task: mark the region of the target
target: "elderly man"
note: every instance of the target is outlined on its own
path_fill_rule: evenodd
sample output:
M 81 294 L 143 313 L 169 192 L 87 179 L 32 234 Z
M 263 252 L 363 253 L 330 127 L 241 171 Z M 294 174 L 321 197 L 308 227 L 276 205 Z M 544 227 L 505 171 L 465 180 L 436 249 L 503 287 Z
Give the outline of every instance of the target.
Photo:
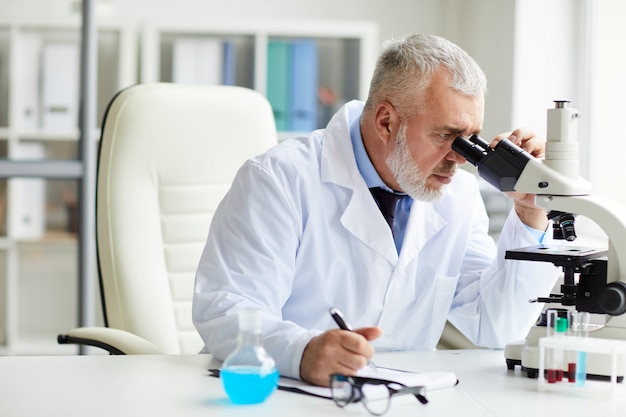
M 196 277 L 193 311 L 194 322 L 210 353 L 223 360 L 235 347 L 237 334 L 236 313 L 241 307 L 256 307 L 266 312 L 263 327 L 264 346 L 276 361 L 280 374 L 327 386 L 329 374 L 336 372 L 352 375 L 369 361 L 375 350 L 419 350 L 435 348 L 447 319 L 477 345 L 500 348 L 509 341 L 523 338 L 541 310 L 541 304 L 529 304 L 527 299 L 549 293 L 560 271 L 548 264 L 504 260 L 504 250 L 537 244 L 549 224 L 544 210 L 535 206 L 531 195 L 512 195 L 515 205 L 503 228 L 497 247 L 487 233 L 488 219 L 474 176 L 457 168 L 467 161 L 450 149 L 453 139 L 481 132 L 486 84 L 484 73 L 469 55 L 451 42 L 437 36 L 413 35 L 388 43 L 379 57 L 366 103 L 355 101 L 345 104 L 323 130 L 286 141 L 244 164 L 215 215 Z M 494 139 L 507 137 L 537 157 L 543 156 L 544 143 L 530 131 L 519 129 Z M 352 331 L 337 329 L 327 310 L 336 306 L 356 328 Z

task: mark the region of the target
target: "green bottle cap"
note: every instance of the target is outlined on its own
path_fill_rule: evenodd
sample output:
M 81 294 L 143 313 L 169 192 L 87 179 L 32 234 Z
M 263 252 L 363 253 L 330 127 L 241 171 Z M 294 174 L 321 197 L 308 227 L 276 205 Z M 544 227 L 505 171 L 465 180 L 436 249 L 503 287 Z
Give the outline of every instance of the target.
M 556 320 L 556 324 L 555 329 L 557 333 L 562 333 L 567 331 L 568 326 L 568 322 L 567 318 L 560 317 Z

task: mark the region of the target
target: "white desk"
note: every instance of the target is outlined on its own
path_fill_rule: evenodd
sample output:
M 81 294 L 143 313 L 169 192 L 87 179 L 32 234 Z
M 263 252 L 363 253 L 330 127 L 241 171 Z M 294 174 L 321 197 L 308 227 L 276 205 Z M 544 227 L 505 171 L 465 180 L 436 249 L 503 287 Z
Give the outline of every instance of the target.
M 250 406 L 237 406 L 230 403 L 222 389 L 219 379 L 208 376 L 207 368 L 218 365 L 207 355 L 155 356 L 93 356 L 18 357 L 0 357 L 0 417 L 59 416 L 165 416 L 169 417 L 202 416 L 270 416 L 274 417 L 345 416 L 369 416 L 361 404 L 353 404 L 341 410 L 330 400 L 282 391 L 278 391 L 263 404 Z M 626 415 L 626 397 L 610 400 L 586 399 L 558 393 L 541 393 L 537 391 L 537 380 L 527 378 L 519 369 L 507 371 L 502 351 L 468 350 L 464 351 L 408 352 L 378 354 L 374 359 L 377 365 L 420 371 L 453 370 L 461 381 L 457 387 L 428 392 L 430 403 L 424 407 L 410 396 L 394 397 L 387 416 L 438 416 L 503 416 L 510 417 L 563 416 L 606 417 Z

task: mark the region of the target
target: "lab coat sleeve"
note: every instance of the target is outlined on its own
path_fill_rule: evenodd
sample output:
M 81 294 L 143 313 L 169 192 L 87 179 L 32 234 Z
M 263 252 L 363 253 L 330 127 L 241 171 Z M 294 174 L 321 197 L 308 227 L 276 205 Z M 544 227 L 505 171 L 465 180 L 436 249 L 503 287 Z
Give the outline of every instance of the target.
M 481 272 L 481 255 L 484 263 L 489 261 L 482 252 L 485 248 L 481 243 L 484 232 L 477 230 L 468 247 L 449 318 L 450 322 L 476 345 L 494 348 L 502 348 L 508 343 L 525 338 L 529 329 L 535 322 L 543 307 L 543 303 L 530 303 L 529 300 L 549 294 L 561 271 L 551 263 L 531 261 L 508 260 L 504 258 L 506 250 L 536 245 L 540 243 L 521 221 L 513 209 L 504 224 L 499 240 L 495 257 Z
M 208 239 L 197 270 L 192 311 L 194 324 L 205 343 L 205 349 L 222 361 L 235 349 L 237 342 L 237 309 L 244 307 L 254 307 L 263 310 L 263 341 L 265 349 L 275 359 L 278 371 L 284 376 L 299 378 L 299 364 L 304 349 L 310 339 L 322 332 L 304 329 L 292 322 L 282 320 L 281 309 L 290 294 L 294 277 L 295 259 L 303 226 L 302 211 L 296 208 L 298 198 L 291 198 L 282 185 L 288 183 L 276 178 L 283 174 L 270 172 L 271 167 L 248 161 L 240 170 L 231 188 L 219 206 L 212 221 Z

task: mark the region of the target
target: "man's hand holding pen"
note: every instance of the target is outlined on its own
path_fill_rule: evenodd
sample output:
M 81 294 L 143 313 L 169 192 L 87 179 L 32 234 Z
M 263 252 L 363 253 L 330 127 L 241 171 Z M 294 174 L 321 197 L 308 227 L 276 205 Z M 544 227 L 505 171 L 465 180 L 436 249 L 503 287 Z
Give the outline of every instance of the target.
M 328 386 L 330 373 L 340 373 L 346 375 L 356 375 L 357 371 L 369 363 L 374 354 L 374 349 L 369 342 L 377 338 L 383 333 L 379 327 L 365 327 L 351 330 L 347 323 L 345 329 L 335 329 L 329 330 L 312 339 L 306 347 L 303 353 L 300 368 L 300 375 L 301 379 L 312 384 L 322 386 Z

